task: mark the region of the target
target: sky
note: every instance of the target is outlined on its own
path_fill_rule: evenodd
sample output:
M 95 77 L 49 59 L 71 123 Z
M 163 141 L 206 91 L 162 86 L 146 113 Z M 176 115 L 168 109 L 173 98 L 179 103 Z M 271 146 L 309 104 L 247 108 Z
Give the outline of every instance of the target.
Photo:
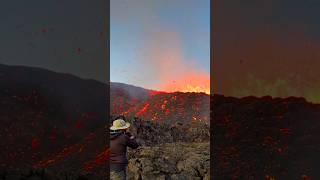
M 110 21 L 110 77 L 111 81 L 125 83 L 156 90 L 175 91 L 208 90 L 210 86 L 209 82 L 210 76 L 210 0 L 163 0 L 159 1 L 155 0 L 111 0 L 110 5 L 111 12 Z
M 55 0 L 48 0 L 44 1 L 34 0 L 22 1 L 18 0 L 2 1 L 0 8 L 0 19 L 1 23 L 0 34 L 0 63 L 10 65 L 19 65 L 43 68 L 57 72 L 72 74 L 85 79 L 94 79 L 105 83 L 108 79 L 107 55 L 106 51 L 108 15 L 107 4 L 107 0 L 96 0 L 92 1 L 84 0 L 69 0 L 65 1 Z
M 209 62 L 210 52 L 209 40 L 210 34 L 210 20 L 214 21 L 211 35 L 213 39 L 211 47 L 214 51 L 211 57 L 213 64 L 211 71 L 213 93 L 239 97 L 250 95 L 258 96 L 271 95 L 277 97 L 286 97 L 291 96 L 304 97 L 309 101 L 320 103 L 320 2 L 316 0 L 270 0 L 266 1 L 250 0 L 227 0 L 213 1 L 213 17 L 209 17 L 210 5 L 210 0 L 111 0 L 110 55 L 111 67 L 110 72 L 111 80 L 135 85 L 153 89 L 176 90 L 195 90 L 197 86 L 205 85 L 200 90 L 207 88 L 210 68 Z M 84 0 L 70 0 L 66 1 L 52 0 L 43 1 L 33 0 L 25 1 L 12 0 L 3 2 L 0 8 L 0 20 L 2 24 L 0 31 L 0 64 L 21 65 L 43 68 L 58 72 L 74 74 L 79 77 L 93 79 L 106 82 L 108 74 L 106 47 L 108 14 L 105 0 L 90 1 Z
M 320 73 L 319 69 L 320 65 L 320 1 L 312 0 L 301 1 L 299 0 L 270 0 L 266 1 L 244 0 L 225 0 L 221 1 L 215 1 L 213 12 L 213 36 L 214 40 L 212 44 L 214 48 L 213 57 L 213 71 L 212 75 L 213 81 L 213 91 L 217 94 L 221 94 L 240 97 L 251 95 L 260 96 L 270 95 L 276 97 L 285 97 L 292 96 L 303 97 L 312 102 L 320 103 Z

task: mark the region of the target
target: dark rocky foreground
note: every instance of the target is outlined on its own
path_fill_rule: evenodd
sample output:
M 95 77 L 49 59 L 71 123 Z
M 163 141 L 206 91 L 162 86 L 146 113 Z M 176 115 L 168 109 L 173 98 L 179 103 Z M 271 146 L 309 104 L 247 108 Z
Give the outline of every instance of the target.
M 168 124 L 143 120 L 138 118 L 131 118 L 127 119 L 132 125 L 130 130 L 137 138 L 141 146 L 139 149 L 129 151 L 130 164 L 129 165 L 129 179 L 209 179 L 210 170 L 210 164 L 209 141 L 210 136 L 208 124 L 203 122 L 181 123 Z M 105 179 L 108 174 L 106 170 L 108 162 L 107 158 L 98 164 L 92 164 L 95 166 L 89 171 L 83 171 L 79 169 L 84 165 L 81 159 L 91 159 L 87 157 L 93 152 L 101 150 L 100 140 L 105 137 L 105 131 L 98 130 L 94 133 L 92 138 L 88 139 L 91 142 L 85 141 L 72 148 L 75 149 L 62 159 L 46 166 L 46 167 L 34 169 L 30 168 L 16 168 L 10 169 L 3 167 L 0 176 L 3 179 L 16 179 L 63 180 L 76 180 L 81 179 L 85 180 L 98 179 Z M 48 161 L 55 160 L 57 156 L 54 156 Z M 83 150 L 79 152 L 81 146 Z
M 209 142 L 204 143 L 171 143 L 150 147 L 143 147 L 137 150 L 133 150 L 129 152 L 130 159 L 128 168 L 129 172 L 129 179 L 135 180 L 142 179 L 158 179 L 164 180 L 168 179 L 177 180 L 187 179 L 210 180 L 210 153 Z
M 214 166 L 213 173 L 215 179 L 290 179 L 294 180 L 303 179 L 320 179 L 320 105 L 309 103 L 305 99 L 293 97 L 285 98 L 277 98 L 265 97 L 259 98 L 253 97 L 239 98 L 226 97 L 218 95 L 214 97 L 213 104 L 214 115 L 213 122 L 213 139 L 214 145 L 212 150 Z
M 209 143 L 210 137 L 209 124 L 204 122 L 178 123 L 171 124 L 148 121 L 136 118 L 126 120 L 131 122 L 132 126 L 130 130 L 132 134 L 136 136 L 137 140 L 142 146 L 136 150 L 129 150 L 129 165 L 128 167 L 129 179 L 133 180 L 150 179 L 161 179 L 165 180 L 170 179 L 174 180 L 187 179 L 199 179 L 210 180 L 210 147 Z
M 91 180 L 108 179 L 92 174 L 81 174 L 69 172 L 68 173 L 64 172 L 54 172 L 47 169 L 41 169 L 26 168 L 22 169 L 13 169 L 15 170 L 8 169 L 4 169 L 0 170 L 0 179 L 3 180 Z
M 210 124 L 206 122 L 200 122 L 196 121 L 187 123 L 183 123 L 179 122 L 175 123 L 166 123 L 154 121 L 150 121 L 138 118 L 130 118 L 130 117 L 125 120 L 131 123 L 130 131 L 138 140 L 141 145 L 146 146 L 153 146 L 166 143 L 171 143 L 182 142 L 189 143 L 202 142 L 206 142 L 210 141 Z M 111 116 L 111 122 L 115 118 Z

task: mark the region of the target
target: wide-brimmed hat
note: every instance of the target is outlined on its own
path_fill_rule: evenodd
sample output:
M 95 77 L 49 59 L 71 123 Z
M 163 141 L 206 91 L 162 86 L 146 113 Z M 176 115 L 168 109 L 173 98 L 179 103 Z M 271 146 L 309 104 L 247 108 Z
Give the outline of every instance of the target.
M 116 119 L 118 120 L 114 120 L 113 123 L 113 124 L 110 128 L 110 130 L 117 130 L 126 129 L 130 127 L 130 123 L 126 122 L 122 119 Z

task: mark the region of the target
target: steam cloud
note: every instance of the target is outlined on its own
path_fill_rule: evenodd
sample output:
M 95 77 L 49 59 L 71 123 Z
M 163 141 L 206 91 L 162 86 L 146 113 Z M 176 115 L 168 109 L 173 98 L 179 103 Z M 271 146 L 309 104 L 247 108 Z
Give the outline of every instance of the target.
M 182 56 L 181 45 L 178 34 L 172 31 L 161 29 L 150 34 L 150 38 L 148 38 L 147 47 L 143 48 L 140 60 L 144 67 L 145 71 L 146 80 L 150 81 L 154 81 L 159 82 L 155 86 L 156 89 L 172 92 L 173 91 L 185 91 L 210 92 L 210 76 L 208 72 L 206 72 L 197 66 L 197 60 L 187 59 Z

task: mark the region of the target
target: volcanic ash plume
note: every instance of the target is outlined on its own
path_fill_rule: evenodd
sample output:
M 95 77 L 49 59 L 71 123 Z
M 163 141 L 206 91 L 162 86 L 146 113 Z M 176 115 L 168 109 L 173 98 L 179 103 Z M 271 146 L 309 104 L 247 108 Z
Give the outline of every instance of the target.
M 209 73 L 197 67 L 196 61 L 183 57 L 182 54 L 180 41 L 177 34 L 174 32 L 161 29 L 161 30 L 151 33 L 151 36 L 145 44 L 147 45 L 141 49 L 143 49 L 141 61 L 144 66 L 145 72 L 145 80 L 159 83 L 154 83 L 154 89 L 170 92 L 178 91 L 185 92 L 204 92 L 208 94 L 210 93 L 210 77 Z

